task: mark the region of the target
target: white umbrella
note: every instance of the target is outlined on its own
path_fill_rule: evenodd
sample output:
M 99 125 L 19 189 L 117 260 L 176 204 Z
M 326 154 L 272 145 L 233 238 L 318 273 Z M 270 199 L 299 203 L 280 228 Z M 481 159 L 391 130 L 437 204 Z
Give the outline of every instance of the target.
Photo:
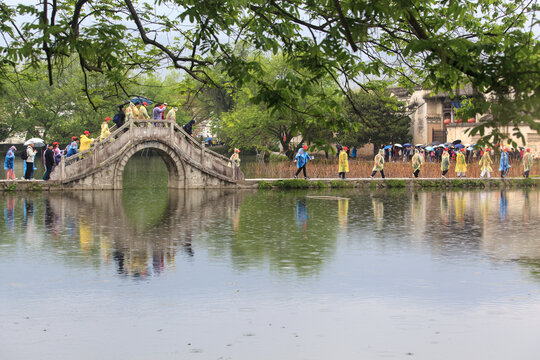
M 418 147 L 423 146 L 423 144 L 417 144 L 414 146 Z
M 28 140 L 24 143 L 24 146 L 28 146 L 30 144 L 34 144 L 35 147 L 41 147 L 45 146 L 44 140 L 40 138 L 32 138 Z
M 394 144 L 395 147 L 404 147 L 400 144 L 396 144 L 398 143 Z

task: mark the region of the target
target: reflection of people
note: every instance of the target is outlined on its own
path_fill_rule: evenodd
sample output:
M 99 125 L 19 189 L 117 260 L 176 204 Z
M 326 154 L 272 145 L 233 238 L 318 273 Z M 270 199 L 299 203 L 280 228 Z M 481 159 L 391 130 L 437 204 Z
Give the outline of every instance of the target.
M 297 199 L 296 204 L 296 219 L 298 226 L 305 230 L 307 226 L 307 219 L 308 217 L 306 205 L 306 201 L 303 197 L 303 199 Z
M 502 222 L 506 222 L 507 216 L 508 201 L 507 200 L 506 192 L 505 190 L 501 190 L 500 195 L 499 209 L 500 221 Z
M 348 220 L 349 199 L 339 199 L 338 202 L 338 220 L 340 225 L 344 228 L 347 226 Z
M 4 216 L 6 227 L 7 227 L 9 231 L 13 233 L 15 228 L 15 198 L 11 197 L 8 196 L 6 200 L 6 206 L 4 209 Z
M 384 205 L 382 200 L 378 198 L 373 197 L 372 199 L 372 203 L 374 215 L 375 222 L 377 225 L 381 225 L 383 221 L 384 217 Z

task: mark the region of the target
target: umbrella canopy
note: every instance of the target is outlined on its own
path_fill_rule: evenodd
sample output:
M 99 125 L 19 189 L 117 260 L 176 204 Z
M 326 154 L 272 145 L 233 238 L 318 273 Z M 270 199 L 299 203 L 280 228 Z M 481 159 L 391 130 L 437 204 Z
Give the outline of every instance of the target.
M 388 145 L 383 148 L 384 149 L 388 149 L 392 148 L 392 145 Z
M 468 148 L 467 146 L 467 150 L 472 151 L 474 150 L 474 147 L 473 146 L 469 146 Z
M 141 104 L 146 101 L 147 105 L 152 105 L 153 103 L 152 101 L 145 97 L 139 96 L 135 96 L 137 97 L 133 97 L 130 101 L 134 104 Z
M 422 144 L 417 144 L 414 146 L 419 147 L 424 147 L 424 145 Z
M 433 147 L 431 146 L 427 146 L 425 149 L 428 151 L 432 151 L 433 149 Z
M 27 146 L 31 144 L 34 144 L 35 147 L 41 147 L 45 146 L 44 140 L 40 138 L 32 138 L 28 140 L 24 143 L 24 146 Z
M 435 146 L 438 147 L 443 148 L 446 146 L 442 144 L 439 145 Z
M 456 144 L 455 147 L 456 149 L 460 149 L 464 148 L 464 145 L 460 144 Z
M 454 145 L 450 142 L 446 142 L 445 144 L 444 142 L 444 146 L 448 147 L 449 146 Z
M 404 147 L 400 144 L 397 143 L 393 145 L 396 147 Z
M 461 140 L 457 139 L 459 140 L 455 140 L 452 142 L 454 145 L 461 144 Z
M 409 147 L 413 145 L 409 143 L 408 143 L 403 144 L 404 147 Z
M 440 142 L 436 141 L 433 141 L 427 145 L 433 146 L 441 144 Z

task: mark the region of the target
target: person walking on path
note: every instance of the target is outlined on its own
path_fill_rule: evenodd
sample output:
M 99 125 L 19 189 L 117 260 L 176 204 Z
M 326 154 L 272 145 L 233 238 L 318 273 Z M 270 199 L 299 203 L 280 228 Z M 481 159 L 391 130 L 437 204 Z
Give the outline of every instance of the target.
M 499 170 L 502 178 L 506 177 L 509 171 L 511 166 L 510 167 L 508 156 L 508 150 L 506 147 L 501 154 Z
M 530 148 L 527 148 L 526 152 L 523 157 L 522 161 L 524 168 L 524 177 L 528 179 L 529 175 L 531 168 L 533 164 L 533 159 Z
M 490 179 L 490 173 L 493 171 L 491 166 L 493 162 L 490 156 L 490 150 L 488 147 L 484 152 L 479 162 L 482 172 L 481 170 L 480 178 L 483 178 L 486 174 L 488 179 L 489 177 Z
M 339 172 L 338 176 L 342 179 L 344 180 L 346 176 L 346 173 L 349 172 L 348 157 L 347 151 L 348 149 L 347 147 L 343 147 L 339 154 Z
M 6 180 L 16 180 L 16 178 L 14 172 L 14 162 L 15 158 L 14 151 L 16 151 L 16 147 L 15 146 L 11 146 L 7 153 L 5 157 L 4 169 L 6 170 Z
M 34 170 L 34 162 L 35 156 L 37 152 L 34 148 L 34 144 L 30 143 L 26 150 L 27 159 L 25 160 L 26 166 L 26 168 L 24 177 L 26 180 L 30 180 L 33 178 Z
M 193 119 L 188 122 L 188 123 L 183 126 L 184 131 L 190 135 L 192 135 L 193 127 L 196 121 Z
M 418 149 L 414 149 L 414 154 L 411 160 L 412 165 L 414 172 L 413 171 L 413 176 L 416 178 L 418 178 L 421 168 L 422 163 L 422 159 L 420 155 L 420 153 Z
M 307 152 L 307 145 L 303 145 L 303 147 L 298 150 L 298 152 L 295 157 L 295 161 L 298 169 L 295 175 L 294 174 L 294 178 L 297 178 L 299 173 L 302 171 L 305 179 L 310 179 L 307 177 L 306 170 L 306 166 L 308 161 L 312 159 Z
M 46 171 L 45 172 L 42 178 L 42 179 L 46 181 L 50 179 L 50 175 L 52 171 L 53 167 L 55 163 L 54 156 L 53 145 L 49 144 L 48 148 L 45 150 L 44 155 L 44 163 Z
M 456 164 L 455 169 L 456 175 L 458 178 L 462 177 L 466 177 L 467 165 L 466 159 L 464 154 L 465 148 L 463 148 L 456 156 Z
M 234 151 L 229 160 L 228 166 L 231 167 L 239 167 L 240 165 L 240 161 L 239 154 L 240 150 L 236 148 L 235 147 Z
M 84 131 L 84 134 L 80 136 L 80 152 L 82 152 L 86 150 L 89 150 L 91 145 L 94 141 L 94 139 L 89 137 L 90 136 L 90 132 L 88 131 Z
M 376 156 L 375 155 L 374 161 L 374 165 L 371 176 L 369 176 L 373 179 L 376 173 L 376 172 L 380 171 L 381 175 L 383 179 L 385 178 L 384 171 L 384 162 L 385 164 L 384 156 L 384 152 L 381 148 Z
M 106 117 L 104 122 L 101 125 L 100 141 L 102 141 L 108 137 L 110 136 L 110 134 L 109 123 L 111 119 L 110 117 Z
M 442 154 L 441 163 L 442 176 L 441 176 L 443 179 L 446 178 L 446 175 L 449 170 L 450 163 L 450 159 L 449 154 L 447 150 L 449 149 L 445 148 Z

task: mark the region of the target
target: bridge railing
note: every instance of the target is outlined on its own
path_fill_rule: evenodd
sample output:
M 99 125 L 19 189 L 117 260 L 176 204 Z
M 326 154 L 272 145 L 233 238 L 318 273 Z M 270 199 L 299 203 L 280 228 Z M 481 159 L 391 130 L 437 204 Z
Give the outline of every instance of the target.
M 96 138 L 90 148 L 67 158 L 64 157 L 60 167 L 62 174 L 60 178 L 65 179 L 66 168 L 79 161 L 84 161 L 86 165 L 79 164 L 85 168 L 98 165 L 98 162 L 104 160 L 100 154 L 108 145 L 118 140 L 126 134 L 128 137 L 127 141 L 133 140 L 134 133 L 133 129 L 144 127 L 152 128 L 157 127 L 164 127 L 169 129 L 170 140 L 174 141 L 177 134 L 182 135 L 183 139 L 189 143 L 194 148 L 200 150 L 195 152 L 198 158 L 198 162 L 204 167 L 206 163 L 212 166 L 218 166 L 221 170 L 234 179 L 240 179 L 242 176 L 238 168 L 232 165 L 230 169 L 223 169 L 230 162 L 229 158 L 210 150 L 206 149 L 205 145 L 185 132 L 183 128 L 177 124 L 174 120 L 131 119 L 119 128 L 111 128 L 112 132 L 108 137 L 104 139 Z

